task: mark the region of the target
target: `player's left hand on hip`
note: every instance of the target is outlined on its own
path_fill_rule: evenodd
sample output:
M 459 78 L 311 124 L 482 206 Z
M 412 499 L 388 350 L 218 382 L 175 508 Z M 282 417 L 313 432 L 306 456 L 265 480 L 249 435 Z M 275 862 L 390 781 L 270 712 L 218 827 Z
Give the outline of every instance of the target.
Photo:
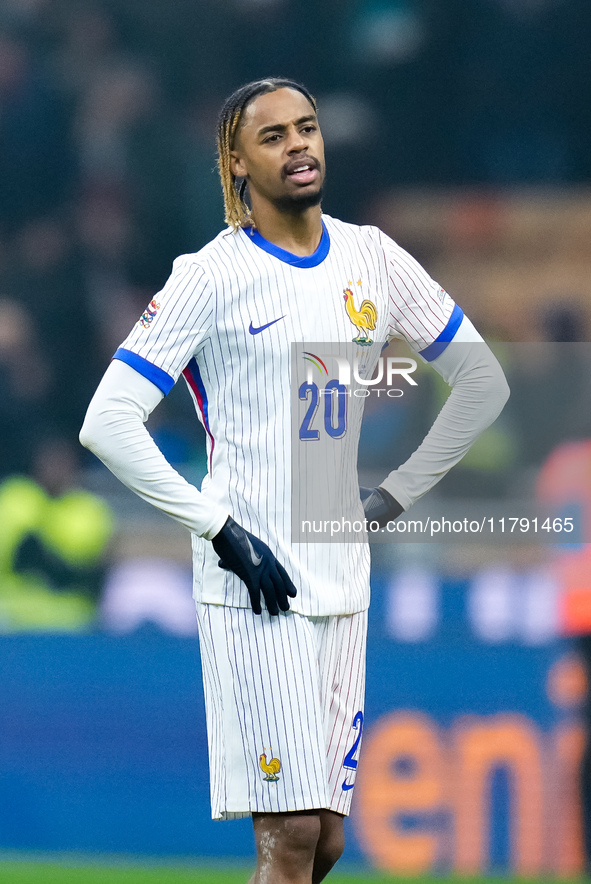
M 288 597 L 295 598 L 297 591 L 288 574 L 265 543 L 243 528 L 229 516 L 222 529 L 211 541 L 214 549 L 220 558 L 219 566 L 236 574 L 246 584 L 254 613 L 260 615 L 262 611 L 261 598 L 262 592 L 269 614 L 278 616 L 279 610 L 286 611 L 290 608 Z
M 373 488 L 368 488 L 360 487 L 360 495 L 368 525 L 368 530 L 378 530 L 385 527 L 390 521 L 394 521 L 404 510 L 402 506 L 387 490 L 380 486 Z M 379 529 L 369 529 L 369 523 L 378 523 Z

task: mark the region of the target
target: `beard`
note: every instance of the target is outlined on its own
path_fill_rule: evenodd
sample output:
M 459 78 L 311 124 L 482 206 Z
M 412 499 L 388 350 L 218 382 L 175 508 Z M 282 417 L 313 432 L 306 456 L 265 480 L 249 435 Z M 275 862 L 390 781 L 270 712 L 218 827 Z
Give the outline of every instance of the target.
M 323 196 L 323 185 L 314 193 L 296 193 L 277 197 L 272 201 L 277 210 L 282 213 L 296 215 L 300 214 L 310 208 L 320 204 Z
M 272 199 L 273 204 L 279 212 L 286 214 L 298 215 L 310 208 L 319 205 L 322 201 L 324 189 L 324 180 L 318 191 L 314 193 L 295 193 L 276 197 Z M 242 183 L 238 191 L 241 199 L 251 206 L 251 202 L 249 196 L 248 179 L 242 179 Z

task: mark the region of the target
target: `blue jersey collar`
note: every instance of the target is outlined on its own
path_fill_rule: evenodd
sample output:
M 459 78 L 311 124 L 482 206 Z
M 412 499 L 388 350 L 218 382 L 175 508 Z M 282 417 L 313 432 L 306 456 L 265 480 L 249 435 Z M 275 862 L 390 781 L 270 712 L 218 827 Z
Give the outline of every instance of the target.
M 298 256 L 277 246 L 266 239 L 254 228 L 243 228 L 244 232 L 249 238 L 253 242 L 260 248 L 282 261 L 292 266 L 302 268 L 309 268 L 317 266 L 327 257 L 330 247 L 330 238 L 327 229 L 322 219 L 322 234 L 320 242 L 315 252 L 307 256 Z

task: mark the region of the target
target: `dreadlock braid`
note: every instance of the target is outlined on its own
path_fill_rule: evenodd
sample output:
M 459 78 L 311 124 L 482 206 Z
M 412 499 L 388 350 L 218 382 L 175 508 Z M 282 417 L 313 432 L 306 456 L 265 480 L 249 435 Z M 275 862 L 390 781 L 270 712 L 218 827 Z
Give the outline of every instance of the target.
M 231 171 L 231 152 L 234 148 L 236 135 L 239 128 L 243 113 L 250 102 L 260 95 L 276 91 L 282 88 L 291 88 L 304 95 L 316 111 L 316 101 L 305 87 L 291 80 L 283 78 L 267 78 L 246 84 L 238 89 L 227 99 L 222 108 L 218 120 L 217 137 L 218 166 L 223 192 L 226 223 L 236 230 L 245 226 L 254 226 L 250 209 L 245 201 L 246 179 L 242 180 L 241 185 L 237 187 L 236 178 Z

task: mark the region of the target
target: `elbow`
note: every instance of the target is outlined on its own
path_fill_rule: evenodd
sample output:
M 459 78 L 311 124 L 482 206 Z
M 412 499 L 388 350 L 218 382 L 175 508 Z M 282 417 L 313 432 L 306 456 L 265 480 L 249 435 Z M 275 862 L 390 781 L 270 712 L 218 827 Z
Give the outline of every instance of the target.
M 79 436 L 79 441 L 82 446 L 86 448 L 90 449 L 92 444 L 92 439 L 90 435 L 85 421 L 80 431 Z
M 497 417 L 505 406 L 510 396 L 510 388 L 502 368 L 498 361 L 492 374 L 489 381 L 486 399 L 497 404 Z
M 98 426 L 97 415 L 95 414 L 91 404 L 88 409 L 82 426 L 79 433 L 79 440 L 82 446 L 92 451 L 94 451 L 98 434 Z
M 87 417 L 85 419 L 81 429 L 79 433 L 79 438 L 80 444 L 84 447 L 88 449 L 92 449 L 93 437 L 90 431 L 89 424 Z
M 497 395 L 502 404 L 501 408 L 506 404 L 510 396 L 510 388 L 505 375 L 500 365 L 499 365 L 495 380 L 497 384 L 495 384 Z
M 503 402 L 503 406 L 505 405 L 509 398 L 511 393 L 509 385 L 506 379 L 503 374 L 504 381 L 503 394 L 504 397 Z

